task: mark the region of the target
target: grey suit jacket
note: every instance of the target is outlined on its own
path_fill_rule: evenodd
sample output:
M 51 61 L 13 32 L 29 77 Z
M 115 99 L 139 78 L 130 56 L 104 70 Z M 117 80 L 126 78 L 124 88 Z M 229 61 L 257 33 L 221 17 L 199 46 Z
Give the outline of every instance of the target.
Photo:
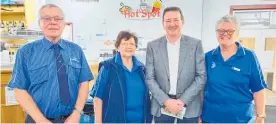
M 203 88 L 205 84 L 206 80 L 205 57 L 203 50 L 201 41 L 197 39 L 184 35 L 182 35 L 180 42 L 179 66 L 178 73 L 176 94 L 177 98 L 181 100 L 186 106 L 186 112 L 185 117 L 187 118 L 198 117 L 201 113 L 201 105 L 200 92 Z M 160 110 L 163 105 L 165 101 L 169 99 L 168 95 L 170 88 L 170 79 L 168 59 L 167 45 L 167 41 L 166 36 L 162 37 L 148 43 L 147 49 L 146 60 L 146 79 L 147 85 L 149 89 L 152 94 L 151 107 L 151 114 L 158 117 L 162 114 Z

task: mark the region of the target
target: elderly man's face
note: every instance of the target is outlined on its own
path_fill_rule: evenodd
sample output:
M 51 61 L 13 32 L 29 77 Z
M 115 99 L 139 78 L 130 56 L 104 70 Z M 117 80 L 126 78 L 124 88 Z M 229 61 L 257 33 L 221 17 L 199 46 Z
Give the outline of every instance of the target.
M 238 39 L 236 39 L 237 37 L 237 30 L 235 28 L 235 24 L 232 22 L 221 22 L 218 26 L 216 32 L 217 30 L 217 39 L 219 43 L 219 44 L 224 45 L 230 45 L 234 43 L 236 42 L 234 41 Z
M 40 17 L 39 24 L 40 22 L 40 27 L 42 31 L 46 37 L 51 37 L 53 38 L 60 37 L 63 31 L 65 23 L 63 19 L 64 18 L 63 15 L 62 11 L 58 8 L 54 7 L 45 7 L 47 8 L 43 8 L 40 13 Z
M 165 30 L 167 35 L 170 36 L 174 37 L 176 36 L 180 36 L 181 34 L 182 28 L 184 24 L 184 20 L 181 19 L 181 15 L 179 11 L 169 11 L 165 13 L 163 21 L 163 26 Z

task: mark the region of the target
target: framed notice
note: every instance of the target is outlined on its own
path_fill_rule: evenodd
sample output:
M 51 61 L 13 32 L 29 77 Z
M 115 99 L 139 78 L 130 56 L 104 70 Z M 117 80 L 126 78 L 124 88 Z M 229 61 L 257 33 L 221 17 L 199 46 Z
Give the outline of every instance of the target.
M 6 86 L 5 89 L 5 99 L 6 97 L 5 101 L 6 101 L 5 105 L 7 106 L 14 105 L 18 105 L 18 103 L 15 98 L 14 91 L 14 89 Z
M 61 37 L 63 37 L 61 38 L 69 41 L 73 41 L 74 40 L 73 37 L 73 24 L 69 22 L 68 24 L 67 22 L 64 28 L 64 30 Z

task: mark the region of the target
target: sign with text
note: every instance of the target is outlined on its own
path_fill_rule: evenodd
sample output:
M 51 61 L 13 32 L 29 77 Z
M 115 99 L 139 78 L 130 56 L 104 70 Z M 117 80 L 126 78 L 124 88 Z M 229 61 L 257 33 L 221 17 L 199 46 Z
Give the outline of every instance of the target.
M 6 104 L 4 105 L 8 106 L 13 105 L 17 105 L 18 103 L 16 100 L 14 93 L 14 89 L 9 87 L 5 87 L 5 96 L 6 100 L 5 98 Z
M 160 1 L 153 1 L 155 2 L 151 4 L 153 5 L 148 4 L 144 2 L 141 2 L 139 6 L 140 6 L 140 8 L 134 9 L 127 5 L 124 5 L 124 3 L 120 2 L 121 8 L 119 10 L 123 16 L 127 19 L 140 20 L 145 20 L 156 19 L 161 17 L 160 11 L 162 6 L 162 2 Z

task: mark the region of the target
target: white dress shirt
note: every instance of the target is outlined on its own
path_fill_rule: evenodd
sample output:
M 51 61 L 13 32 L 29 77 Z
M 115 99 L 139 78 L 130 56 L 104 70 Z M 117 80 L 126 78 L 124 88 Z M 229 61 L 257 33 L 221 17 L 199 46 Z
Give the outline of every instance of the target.
M 167 40 L 167 47 L 168 55 L 169 65 L 170 81 L 170 89 L 169 94 L 172 95 L 176 95 L 177 83 L 178 70 L 179 60 L 180 44 L 180 42 L 181 36 L 174 44 L 170 43 L 168 39 Z

